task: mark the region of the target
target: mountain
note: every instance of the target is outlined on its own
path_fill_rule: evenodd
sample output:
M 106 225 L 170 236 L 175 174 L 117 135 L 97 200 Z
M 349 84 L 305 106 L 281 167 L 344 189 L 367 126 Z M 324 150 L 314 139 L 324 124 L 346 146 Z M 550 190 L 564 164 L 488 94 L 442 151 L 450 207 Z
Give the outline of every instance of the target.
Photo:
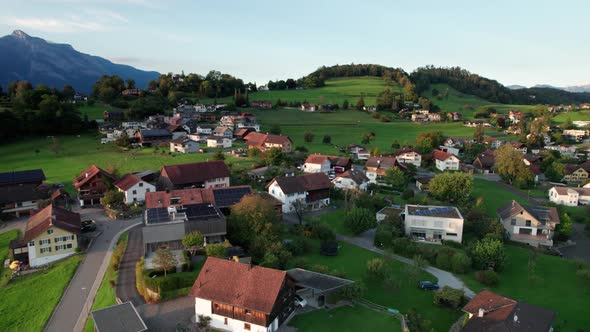
M 138 88 L 146 88 L 149 81 L 159 78 L 159 73 L 152 71 L 143 71 L 127 65 L 116 64 L 103 58 L 82 53 L 75 50 L 71 45 L 65 44 L 52 43 L 40 38 L 30 36 L 23 31 L 17 30 L 11 34 L 0 38 L 0 85 L 6 87 L 11 81 L 26 80 L 34 84 L 44 84 L 50 87 L 62 88 L 64 84 L 70 84 L 78 91 L 84 93 L 91 93 L 92 85 L 103 75 L 117 75 L 125 79 L 134 79 Z
M 590 92 L 590 84 L 585 84 L 587 85 L 570 86 L 563 88 L 563 90 L 571 92 L 577 92 L 575 93 L 586 92 Z
M 505 87 L 512 90 L 526 89 L 527 87 L 520 85 L 509 85 Z

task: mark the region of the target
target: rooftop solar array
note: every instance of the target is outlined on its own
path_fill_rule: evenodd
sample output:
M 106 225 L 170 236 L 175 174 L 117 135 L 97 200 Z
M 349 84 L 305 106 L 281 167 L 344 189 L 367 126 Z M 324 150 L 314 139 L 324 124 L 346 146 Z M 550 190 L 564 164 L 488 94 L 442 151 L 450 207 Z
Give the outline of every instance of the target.
M 251 193 L 251 187 L 239 187 L 237 188 L 216 188 L 213 192 L 216 205 L 221 208 L 229 207 L 237 203 L 246 195 Z
M 0 173 L 0 185 L 11 184 L 15 184 L 33 182 L 44 181 L 46 178 L 42 170 L 40 169 L 36 169 L 32 170 L 19 171 Z
M 171 221 L 168 212 L 167 208 L 163 207 L 159 207 L 161 208 L 156 208 L 146 209 L 146 222 L 149 224 L 162 223 Z
M 187 219 L 190 221 L 194 221 L 215 219 L 220 217 L 220 213 L 215 206 L 208 204 L 193 204 L 189 205 L 186 205 L 182 207 L 177 207 L 176 212 L 177 216 L 181 214 L 186 214 Z M 146 209 L 146 218 L 147 224 L 152 224 L 172 222 L 172 219 L 166 207 L 160 207 L 158 208 L 154 208 Z
M 455 211 L 455 207 L 438 207 L 436 208 L 427 209 L 421 210 L 417 210 L 412 213 L 414 215 L 423 216 L 434 215 L 439 213 Z

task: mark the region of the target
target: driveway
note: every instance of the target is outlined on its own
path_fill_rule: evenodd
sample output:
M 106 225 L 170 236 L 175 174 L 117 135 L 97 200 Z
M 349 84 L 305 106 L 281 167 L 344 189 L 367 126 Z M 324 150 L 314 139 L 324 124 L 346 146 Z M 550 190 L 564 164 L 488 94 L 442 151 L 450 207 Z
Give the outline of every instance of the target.
M 66 331 L 80 331 L 84 328 L 84 323 L 90 311 L 93 300 L 102 280 L 112 253 L 115 242 L 115 237 L 125 229 L 135 224 L 141 223 L 141 218 L 137 218 L 126 220 L 109 220 L 100 209 L 80 210 L 83 219 L 89 218 L 95 220 L 97 225 L 97 230 L 102 232 L 93 242 L 65 291 L 56 309 L 45 327 L 45 331 L 57 332 Z
M 584 260 L 590 263 L 590 239 L 585 234 L 584 228 L 585 224 L 581 223 L 573 223 L 573 232 L 571 238 L 572 241 L 576 243 L 576 245 L 565 247 L 559 249 L 563 256 L 570 259 L 575 258 L 579 258 Z
M 187 296 L 156 304 L 145 304 L 138 307 L 137 309 L 144 320 L 150 331 L 176 331 L 177 327 L 185 328 L 181 331 L 196 331 L 194 325 L 191 320 L 195 314 L 195 301 L 193 297 Z
M 15 229 L 19 229 L 21 231 L 21 235 L 25 230 L 28 217 L 21 217 L 21 218 L 5 222 L 0 225 L 0 233 L 3 233 L 8 232 Z
M 136 290 L 135 273 L 135 268 L 136 264 L 141 258 L 143 251 L 142 228 L 143 227 L 139 226 L 131 229 L 129 232 L 127 247 L 120 264 L 118 272 L 118 279 L 116 289 L 117 297 L 121 299 L 123 303 L 130 301 L 137 307 L 146 303 Z

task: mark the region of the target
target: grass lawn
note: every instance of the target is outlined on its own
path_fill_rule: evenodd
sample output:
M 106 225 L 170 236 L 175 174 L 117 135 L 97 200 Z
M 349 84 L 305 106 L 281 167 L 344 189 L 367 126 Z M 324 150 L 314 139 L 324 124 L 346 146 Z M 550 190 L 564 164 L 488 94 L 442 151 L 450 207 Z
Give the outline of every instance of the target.
M 554 326 L 556 331 L 587 331 L 590 324 L 590 316 L 587 311 L 590 306 L 590 285 L 576 276 L 576 268 L 573 261 L 553 256 L 538 255 L 534 275 L 534 279 L 530 280 L 529 269 L 529 249 L 507 245 L 505 245 L 508 260 L 505 269 L 500 274 L 500 282 L 498 286 L 490 289 L 500 294 L 556 311 L 557 315 Z M 475 291 L 485 288 L 473 278 L 473 274 L 467 275 L 460 275 L 471 289 Z
M 457 311 L 452 311 L 433 305 L 433 293 L 420 290 L 417 286 L 416 278 L 410 278 L 409 265 L 393 260 L 390 273 L 400 284 L 396 289 L 385 288 L 381 281 L 368 276 L 366 272 L 366 261 L 381 256 L 375 253 L 347 243 L 341 243 L 341 248 L 338 256 L 323 256 L 319 254 L 319 243 L 315 242 L 313 253 L 305 256 L 309 265 L 317 264 L 324 265 L 331 269 L 345 272 L 348 279 L 363 282 L 367 289 L 364 296 L 368 300 L 390 308 L 398 309 L 402 313 L 406 314 L 411 307 L 416 308 L 421 315 L 431 321 L 436 331 L 447 331 L 452 324 L 461 314 Z M 419 271 L 418 279 L 436 281 L 435 277 L 423 271 Z
M 68 191 L 73 192 L 73 178 L 94 163 L 102 168 L 114 167 L 118 168 L 121 174 L 132 171 L 153 170 L 158 171 L 163 165 L 212 160 L 212 154 L 185 154 L 171 155 L 137 150 L 124 151 L 112 144 L 100 144 L 99 136 L 88 134 L 77 136 L 67 136 L 59 137 L 59 142 L 63 149 L 57 155 L 49 149 L 52 140 L 45 138 L 35 138 L 0 146 L 0 154 L 2 158 L 0 165 L 0 172 L 38 168 L 42 168 L 49 183 L 62 182 Z M 251 167 L 254 162 L 251 158 L 237 158 L 226 156 L 226 163 L 235 165 L 239 167 Z M 36 149 L 40 150 L 39 154 L 34 153 Z
M 363 331 L 388 331 L 392 332 L 401 331 L 400 321 L 392 316 L 376 312 L 360 306 L 354 307 L 342 307 L 328 311 L 324 310 L 319 310 L 294 317 L 289 324 L 302 332 L 313 331 L 339 331 L 344 332 L 348 331 L 352 332 Z
M 104 276 L 100 286 L 95 297 L 91 310 L 92 311 L 100 309 L 117 304 L 116 297 L 116 288 L 111 286 L 109 281 L 111 280 L 118 281 L 118 271 L 108 268 Z M 89 316 L 86 322 L 84 330 L 86 332 L 90 332 L 94 331 L 94 323 L 93 319 Z M 125 248 L 128 238 L 128 232 L 124 232 L 119 239 L 117 243 L 125 242 Z
M 572 121 L 588 121 L 590 118 L 590 110 L 581 110 L 579 111 L 561 113 L 555 116 L 553 120 L 555 122 L 558 124 L 561 124 L 566 122 L 569 117 Z
M 0 325 L 3 331 L 41 331 L 50 317 L 53 311 L 60 299 L 64 290 L 68 284 L 83 256 L 81 255 L 76 255 L 59 262 L 44 271 L 40 271 L 30 275 L 20 277 L 6 286 L 0 289 Z
M 400 144 L 406 143 L 412 144 L 417 136 L 422 132 L 441 131 L 447 136 L 466 137 L 472 137 L 474 129 L 467 127 L 460 123 L 444 123 L 421 125 L 405 120 L 401 120 L 385 123 L 373 118 L 367 113 L 354 110 L 342 110 L 332 113 L 305 113 L 298 109 L 279 109 L 277 110 L 266 110 L 254 111 L 258 120 L 263 124 L 263 131 L 268 131 L 273 124 L 280 124 L 283 135 L 288 135 L 293 141 L 295 146 L 305 146 L 311 152 L 338 154 L 340 148 L 353 143 L 360 144 L 363 134 L 372 132 L 376 134 L 376 139 L 370 143 L 371 147 L 378 147 L 382 153 L 392 152 L 391 145 L 396 138 Z M 303 134 L 307 129 L 315 134 L 314 140 L 310 143 L 304 142 Z M 323 135 L 330 135 L 332 144 L 322 144 Z
M 486 210 L 491 217 L 496 218 L 496 210 L 513 199 L 522 204 L 528 204 L 527 201 L 522 199 L 512 192 L 507 190 L 499 185 L 495 182 L 489 181 L 475 177 L 474 178 L 472 194 L 476 199 L 482 199 Z
M 343 209 L 338 209 L 333 212 L 329 213 L 316 217 L 309 218 L 305 218 L 307 222 L 313 219 L 316 219 L 323 223 L 327 224 L 335 233 L 351 236 L 354 235 L 350 231 L 344 224 L 345 210 Z
M 9 244 L 11 241 L 17 239 L 19 236 L 20 230 L 11 230 L 11 231 L 0 234 L 0 261 L 2 264 L 7 257 L 8 256 Z M 0 264 L 0 287 L 1 287 L 10 280 L 10 277 L 12 273 L 9 268 L 4 268 L 4 266 Z
M 458 112 L 462 113 L 464 117 L 469 119 L 473 118 L 473 114 L 479 107 L 486 106 L 494 107 L 499 113 L 507 113 L 511 109 L 516 109 L 522 111 L 531 110 L 537 106 L 529 105 L 519 105 L 499 104 L 491 102 L 473 95 L 465 94 L 458 91 L 446 84 L 432 84 L 429 89 L 423 94 L 430 99 L 433 103 L 441 108 L 441 110 L 448 112 Z M 432 89 L 435 88 L 443 95 L 448 88 L 448 98 L 439 99 L 432 96 Z M 470 105 L 476 110 L 466 110 L 462 107 L 465 105 Z

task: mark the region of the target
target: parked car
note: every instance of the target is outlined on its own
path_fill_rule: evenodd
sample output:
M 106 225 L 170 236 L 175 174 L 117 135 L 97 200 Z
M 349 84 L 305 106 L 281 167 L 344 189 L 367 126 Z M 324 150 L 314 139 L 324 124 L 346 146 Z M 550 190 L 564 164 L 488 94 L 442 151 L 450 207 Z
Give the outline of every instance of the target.
M 439 285 L 436 283 L 429 281 L 422 281 L 419 283 L 419 287 L 422 289 L 427 290 L 437 290 L 439 289 Z
M 297 295 L 295 295 L 295 305 L 301 307 L 305 307 L 307 304 L 307 300 L 302 298 L 301 296 Z
M 83 220 L 81 223 L 81 232 L 85 233 L 86 232 L 91 232 L 96 230 L 96 225 L 94 221 L 92 220 Z

